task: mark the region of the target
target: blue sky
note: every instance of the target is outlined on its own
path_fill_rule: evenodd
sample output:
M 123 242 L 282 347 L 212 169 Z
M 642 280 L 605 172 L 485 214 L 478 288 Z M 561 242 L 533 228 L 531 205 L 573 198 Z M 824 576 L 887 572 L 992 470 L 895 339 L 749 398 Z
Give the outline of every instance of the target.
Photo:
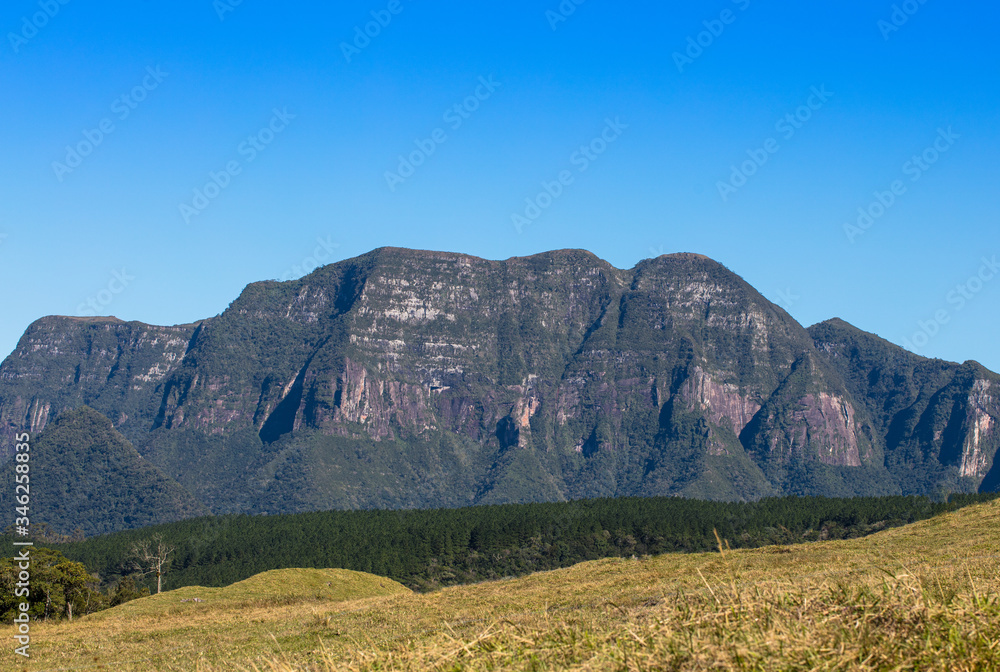
M 960 361 L 975 359 L 999 371 L 1000 273 L 993 261 L 999 255 L 1000 51 L 994 30 L 1000 9 L 988 2 L 808 3 L 718 0 L 681 3 L 611 3 L 604 0 L 470 3 L 399 0 L 329 3 L 189 0 L 172 3 L 11 0 L 0 9 L 0 85 L 4 94 L 0 130 L 0 356 L 10 352 L 29 323 L 46 314 L 105 314 L 163 325 L 218 315 L 249 281 L 300 275 L 317 260 L 339 260 L 385 245 L 456 251 L 497 259 L 561 248 L 584 248 L 622 268 L 661 253 L 694 250 L 724 263 L 806 325 L 837 316 L 925 355 Z

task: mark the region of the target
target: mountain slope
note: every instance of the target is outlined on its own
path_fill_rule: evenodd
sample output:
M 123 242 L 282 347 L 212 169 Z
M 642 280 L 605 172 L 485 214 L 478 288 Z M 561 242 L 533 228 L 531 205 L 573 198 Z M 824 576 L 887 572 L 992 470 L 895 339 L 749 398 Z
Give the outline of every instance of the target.
M 998 477 L 994 457 L 1000 445 L 1000 433 L 995 431 L 1000 415 L 1000 376 L 971 361 L 960 365 L 921 357 L 839 320 L 831 320 L 809 328 L 819 348 L 842 374 L 856 397 L 863 400 L 875 422 L 878 433 L 886 439 L 886 466 L 900 484 L 904 494 L 930 493 L 940 491 L 969 490 L 982 486 L 993 490 Z
M 45 522 L 56 532 L 67 534 L 80 528 L 87 536 L 169 522 L 209 512 L 185 490 L 143 459 L 126 439 L 113 428 L 111 422 L 96 411 L 85 406 L 78 410 L 63 414 L 30 442 L 30 518 L 34 523 Z M 0 492 L 0 504 L 10 511 L 14 508 L 13 486 Z M 15 462 L 8 462 L 3 468 L 6 483 L 13 483 Z
M 0 366 L 0 457 L 9 457 L 13 450 L 14 431 L 38 432 L 62 412 L 86 404 L 114 420 L 116 427 L 132 439 L 147 433 L 158 408 L 156 387 L 182 359 L 196 325 L 161 327 L 109 318 L 44 317 L 30 325 L 15 350 Z
M 787 492 L 844 496 L 977 489 L 987 482 L 997 445 L 995 375 L 970 364 L 959 377 L 956 366 L 921 359 L 890 345 L 858 346 L 872 335 L 818 324 L 811 333 L 724 266 L 697 254 L 666 255 L 619 270 L 584 250 L 563 250 L 498 262 L 452 253 L 385 248 L 323 267 L 296 281 L 251 283 L 223 314 L 191 326 L 159 327 L 113 321 L 47 317 L 31 326 L 14 354 L 0 366 L 0 424 L 6 433 L 40 428 L 64 411 L 89 403 L 113 420 L 143 456 L 215 512 L 288 512 L 335 508 L 407 508 L 630 495 L 676 495 L 720 499 L 750 499 Z M 916 374 L 897 373 L 896 366 L 912 367 Z

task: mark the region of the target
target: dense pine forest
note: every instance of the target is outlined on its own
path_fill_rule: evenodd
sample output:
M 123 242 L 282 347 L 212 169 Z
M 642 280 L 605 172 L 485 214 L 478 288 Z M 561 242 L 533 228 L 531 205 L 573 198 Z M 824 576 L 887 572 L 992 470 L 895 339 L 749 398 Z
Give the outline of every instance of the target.
M 289 515 L 205 517 L 67 543 L 44 543 L 66 557 L 53 553 L 53 572 L 67 575 L 66 561 L 95 577 L 86 591 L 82 585 L 63 591 L 77 594 L 77 614 L 122 602 L 156 588 L 153 576 L 138 572 L 134 549 L 153 540 L 171 550 L 163 577 L 163 590 L 191 585 L 224 586 L 267 570 L 294 567 L 341 568 L 363 571 L 393 578 L 416 590 L 515 576 L 601 558 L 715 550 L 720 542 L 738 548 L 856 537 L 923 519 L 1000 495 L 954 495 L 945 503 L 922 497 L 892 497 L 843 499 L 784 497 L 748 503 L 728 503 L 669 498 L 632 498 L 426 510 L 386 511 L 332 511 Z M 0 583 L 7 583 L 10 564 L 9 559 L 0 562 Z M 61 595 L 57 579 L 52 588 Z

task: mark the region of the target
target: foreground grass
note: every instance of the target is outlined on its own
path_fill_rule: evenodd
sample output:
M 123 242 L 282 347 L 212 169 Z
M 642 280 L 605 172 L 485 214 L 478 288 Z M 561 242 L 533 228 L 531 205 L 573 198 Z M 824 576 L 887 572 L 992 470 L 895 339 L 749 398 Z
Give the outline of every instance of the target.
M 513 580 L 450 588 L 421 596 L 379 577 L 330 569 L 325 582 L 314 575 L 271 572 L 226 589 L 188 588 L 141 600 L 67 624 L 33 626 L 33 660 L 6 669 L 223 670 L 286 672 L 293 670 L 705 670 L 1000 670 L 1000 502 L 992 502 L 863 539 L 694 555 L 673 555 L 633 560 L 603 560 Z M 204 603 L 180 602 L 192 591 L 229 591 L 228 595 L 205 593 Z

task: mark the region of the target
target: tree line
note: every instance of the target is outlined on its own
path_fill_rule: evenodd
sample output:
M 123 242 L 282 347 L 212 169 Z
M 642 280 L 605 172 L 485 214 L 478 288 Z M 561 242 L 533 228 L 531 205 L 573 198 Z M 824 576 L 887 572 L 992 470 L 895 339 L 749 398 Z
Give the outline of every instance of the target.
M 943 503 L 916 496 L 851 498 L 783 497 L 745 503 L 704 501 L 665 497 L 603 499 L 553 503 L 482 506 L 454 509 L 389 511 L 333 511 L 271 516 L 211 516 L 50 546 L 43 566 L 33 564 L 32 609 L 37 617 L 54 617 L 106 608 L 148 592 L 191 585 L 225 586 L 267 570 L 298 567 L 344 568 L 387 576 L 421 592 L 452 585 L 528 574 L 601 558 L 716 550 L 721 537 L 732 549 L 856 537 L 921 520 L 1000 496 L 993 494 L 955 495 Z M 0 585 L 7 600 L 14 570 L 10 559 L 0 560 Z M 10 605 L 0 601 L 0 615 L 7 615 Z

